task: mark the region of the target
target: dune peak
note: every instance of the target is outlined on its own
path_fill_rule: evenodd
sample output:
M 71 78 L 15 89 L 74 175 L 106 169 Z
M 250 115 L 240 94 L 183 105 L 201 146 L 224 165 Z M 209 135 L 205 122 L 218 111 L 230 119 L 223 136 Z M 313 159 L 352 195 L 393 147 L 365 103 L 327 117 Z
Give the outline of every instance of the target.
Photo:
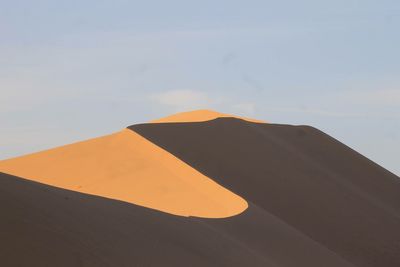
M 177 113 L 172 115 L 151 121 L 151 123 L 163 123 L 186 122 L 202 122 L 212 120 L 219 118 L 227 118 L 227 117 L 240 119 L 252 122 L 264 123 L 264 121 L 233 115 L 219 112 L 213 110 L 203 109 L 199 109 L 201 110 L 196 110 Z

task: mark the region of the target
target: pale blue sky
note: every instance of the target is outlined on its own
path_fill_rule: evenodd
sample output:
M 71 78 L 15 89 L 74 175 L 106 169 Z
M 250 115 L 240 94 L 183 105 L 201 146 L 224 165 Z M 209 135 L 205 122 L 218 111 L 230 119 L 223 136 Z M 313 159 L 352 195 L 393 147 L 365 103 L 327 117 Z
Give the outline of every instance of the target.
M 113 132 L 131 124 L 143 122 L 179 111 L 202 108 L 208 108 L 280 123 L 312 125 L 328 133 L 396 174 L 400 174 L 400 1 L 396 0 L 367 1 L 342 0 L 328 1 L 266 1 L 134 1 L 130 0 L 96 1 L 0 1 L 0 159 L 19 155 Z

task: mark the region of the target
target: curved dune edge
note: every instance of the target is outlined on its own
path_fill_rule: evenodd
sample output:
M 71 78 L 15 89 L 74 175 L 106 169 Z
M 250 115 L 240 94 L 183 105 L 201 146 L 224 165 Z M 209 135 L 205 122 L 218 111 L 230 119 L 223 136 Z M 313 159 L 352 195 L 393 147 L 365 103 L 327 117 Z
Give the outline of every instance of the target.
M 208 218 L 223 218 L 237 215 L 247 209 L 248 205 L 244 199 L 221 186 L 174 156 L 131 130 L 125 129 L 117 133 L 76 143 L 53 149 L 16 158 L 0 161 L 0 171 L 38 182 L 62 188 L 123 201 L 172 214 L 183 216 L 192 216 Z
M 261 123 L 265 123 L 264 121 L 248 118 L 236 116 L 228 114 L 220 113 L 215 111 L 209 110 L 194 110 L 196 111 L 192 111 L 179 113 L 169 116 L 155 120 L 149 121 L 152 123 L 162 123 L 185 122 L 202 122 L 212 120 L 219 118 L 223 118 L 228 117 L 236 118 L 244 120 L 251 122 Z

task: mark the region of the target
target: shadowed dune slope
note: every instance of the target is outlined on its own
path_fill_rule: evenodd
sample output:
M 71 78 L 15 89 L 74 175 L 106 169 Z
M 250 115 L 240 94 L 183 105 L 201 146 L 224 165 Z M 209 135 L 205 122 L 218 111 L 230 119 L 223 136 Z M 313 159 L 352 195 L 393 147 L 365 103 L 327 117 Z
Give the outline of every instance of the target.
M 244 198 L 250 203 L 250 208 L 254 207 L 277 218 L 349 262 L 355 266 L 394 267 L 400 266 L 400 179 L 396 176 L 334 139 L 312 127 L 254 123 L 232 118 L 221 118 L 210 121 L 187 123 L 167 123 L 134 125 L 129 128 L 173 154 L 193 167 Z M 286 256 L 291 257 L 291 251 L 287 251 Z M 269 238 L 263 232 L 259 232 L 265 238 Z M 326 266 L 322 264 L 309 266 Z
M 0 228 L 0 265 L 9 267 L 30 266 L 34 267 L 53 266 L 61 267 L 82 266 L 91 267 L 116 266 L 120 267 L 143 266 L 207 266 L 298 267 L 322 266 L 327 267 L 349 267 L 353 266 L 334 253 L 252 203 L 246 211 L 236 216 L 222 219 L 211 219 L 176 216 L 124 202 L 58 188 L 23 179 L 0 172 L 0 209 L 1 213 Z
M 217 218 L 233 216 L 242 212 L 248 206 L 245 200 L 219 185 L 172 155 L 132 131 L 126 129 L 117 133 L 49 150 L 12 159 L 0 161 L 0 171 L 50 185 L 85 193 L 121 200 L 177 215 Z

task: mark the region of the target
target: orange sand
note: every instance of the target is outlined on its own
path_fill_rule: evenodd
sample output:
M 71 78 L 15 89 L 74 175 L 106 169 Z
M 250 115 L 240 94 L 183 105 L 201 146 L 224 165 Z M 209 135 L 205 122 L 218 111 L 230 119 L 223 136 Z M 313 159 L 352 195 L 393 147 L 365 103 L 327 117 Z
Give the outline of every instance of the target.
M 211 120 L 218 118 L 225 117 L 231 117 L 240 119 L 252 122 L 261 123 L 265 123 L 264 121 L 253 119 L 235 116 L 227 114 L 217 112 L 210 110 L 196 110 L 194 111 L 184 112 L 175 114 L 170 116 L 155 120 L 151 121 L 153 123 L 179 122 L 199 122 Z
M 221 186 L 164 150 L 132 131 L 126 129 L 117 133 L 49 150 L 12 159 L 0 161 L 0 171 L 53 186 L 124 201 L 176 215 L 215 218 L 229 217 L 243 212 L 248 206 L 245 200 Z M 192 120 L 209 118 L 216 117 L 212 112 L 203 111 L 192 118 L 187 118 L 185 114 L 177 115 L 177 119 L 181 120 L 185 118 Z

